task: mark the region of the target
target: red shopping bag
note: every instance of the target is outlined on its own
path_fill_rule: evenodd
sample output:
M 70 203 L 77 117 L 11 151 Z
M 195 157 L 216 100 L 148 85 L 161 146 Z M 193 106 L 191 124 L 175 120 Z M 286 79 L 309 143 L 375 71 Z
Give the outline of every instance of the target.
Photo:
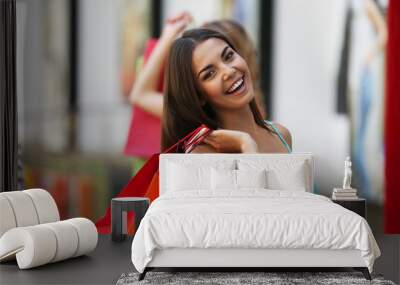
M 158 181 L 159 157 L 160 153 L 152 155 L 150 158 L 124 188 L 116 197 L 148 197 L 152 201 L 159 196 L 158 185 Z M 203 140 L 212 130 L 205 125 L 201 125 L 182 139 L 162 153 L 181 153 L 179 152 L 189 153 L 196 145 L 200 144 Z M 101 234 L 111 234 L 111 206 L 106 211 L 105 215 L 96 222 L 97 231 Z M 134 222 L 133 215 L 128 213 L 127 221 L 128 229 L 132 229 Z

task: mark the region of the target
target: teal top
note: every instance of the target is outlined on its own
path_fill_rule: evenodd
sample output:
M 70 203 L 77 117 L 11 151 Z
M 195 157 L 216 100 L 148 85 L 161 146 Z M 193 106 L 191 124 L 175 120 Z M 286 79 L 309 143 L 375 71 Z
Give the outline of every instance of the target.
M 272 127 L 275 133 L 279 138 L 287 150 L 289 154 L 290 153 L 292 152 L 291 148 L 287 143 L 277 128 L 273 123 L 274 122 L 267 120 L 263 120 L 267 123 L 266 124 Z
M 290 154 L 292 151 L 290 147 L 284 139 L 283 137 L 277 128 L 273 123 L 272 121 L 264 120 L 266 123 L 268 125 L 272 127 L 274 131 L 278 136 L 281 141 L 287 150 Z M 319 193 L 318 189 L 314 181 L 313 183 L 313 193 Z

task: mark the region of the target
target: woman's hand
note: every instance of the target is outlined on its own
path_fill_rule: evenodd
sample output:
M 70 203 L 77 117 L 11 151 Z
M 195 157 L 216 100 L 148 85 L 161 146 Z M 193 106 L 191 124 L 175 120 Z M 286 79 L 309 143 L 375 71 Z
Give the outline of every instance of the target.
M 203 142 L 211 146 L 218 152 L 241 153 L 257 153 L 257 145 L 253 138 L 249 134 L 245 132 L 238 131 L 232 130 L 220 129 L 213 131 L 205 138 Z
M 160 40 L 164 40 L 171 41 L 171 42 L 180 35 L 192 20 L 192 16 L 187 12 L 183 12 L 175 16 L 171 17 L 166 20 L 165 26 L 162 32 Z

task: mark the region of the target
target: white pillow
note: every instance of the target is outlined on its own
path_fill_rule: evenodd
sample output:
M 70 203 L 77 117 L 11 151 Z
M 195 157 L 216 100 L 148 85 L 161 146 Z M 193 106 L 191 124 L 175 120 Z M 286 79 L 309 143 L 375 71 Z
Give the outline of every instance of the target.
M 218 169 L 236 169 L 236 160 L 227 160 L 223 159 L 213 160 L 201 160 L 197 159 L 190 160 L 186 158 L 184 159 L 178 159 L 167 161 L 165 167 L 166 173 L 167 171 L 165 186 L 167 192 L 172 191 L 199 190 L 211 190 L 211 167 Z
M 292 190 L 307 191 L 307 189 L 312 189 L 310 161 L 308 160 L 301 160 L 289 158 L 283 159 L 238 159 L 238 169 L 243 170 L 253 170 L 266 169 L 267 173 L 267 188 L 273 190 Z
M 237 190 L 241 188 L 267 188 L 266 173 L 265 169 L 261 170 L 234 170 L 218 169 L 212 168 L 211 173 L 212 189 L 215 190 L 221 189 L 228 190 Z
M 261 169 L 263 170 L 236 170 L 236 175 L 237 187 L 240 188 L 267 188 L 267 178 L 266 173 L 267 173 L 265 169 Z
M 211 167 L 201 166 L 202 167 L 194 166 L 187 166 L 180 164 L 172 163 L 172 162 L 168 164 L 167 191 L 183 191 L 193 189 L 210 189 L 211 185 L 210 176 Z
M 212 190 L 224 189 L 227 190 L 236 190 L 237 188 L 236 175 L 236 170 L 226 169 L 217 169 L 213 167 L 211 171 L 211 181 L 212 185 L 211 186 Z
M 305 163 L 293 164 L 292 167 L 284 169 L 273 169 L 267 170 L 267 188 L 274 190 L 285 190 L 302 191 L 306 191 L 308 188 L 308 181 L 305 168 Z

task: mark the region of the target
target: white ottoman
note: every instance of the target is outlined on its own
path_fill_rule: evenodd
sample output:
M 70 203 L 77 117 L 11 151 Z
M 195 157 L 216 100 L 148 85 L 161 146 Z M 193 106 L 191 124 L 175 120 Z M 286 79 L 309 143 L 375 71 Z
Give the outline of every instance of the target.
M 0 262 L 10 260 L 16 258 L 18 265 L 20 269 L 27 269 L 45 264 L 83 255 L 95 249 L 98 241 L 98 232 L 93 222 L 85 218 L 75 218 L 63 221 L 59 221 L 59 215 L 55 201 L 48 192 L 42 189 L 29 189 L 31 190 L 8 192 L 0 193 Z

